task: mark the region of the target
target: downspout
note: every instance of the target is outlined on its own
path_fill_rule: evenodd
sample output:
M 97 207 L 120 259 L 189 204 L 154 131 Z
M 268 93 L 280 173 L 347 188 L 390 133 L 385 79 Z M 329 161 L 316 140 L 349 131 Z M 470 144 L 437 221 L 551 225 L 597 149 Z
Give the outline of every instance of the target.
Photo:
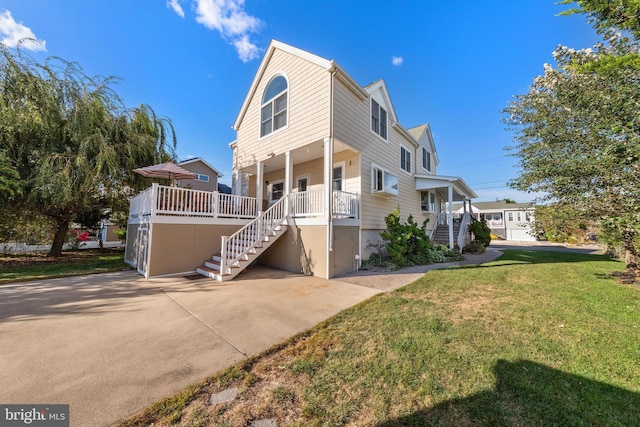
M 331 72 L 330 77 L 330 86 L 329 121 L 330 119 L 329 128 L 330 133 L 327 141 L 330 145 L 329 153 L 330 157 L 329 161 L 330 169 L 329 167 L 330 179 L 330 190 L 328 193 L 330 196 L 328 201 L 328 214 L 327 219 L 328 223 L 327 244 L 328 251 L 327 256 L 326 277 L 331 278 L 331 264 L 330 266 L 331 255 L 333 251 L 333 236 L 334 232 L 333 227 L 333 158 L 334 149 L 333 108 L 334 95 L 333 92 L 333 81 L 336 71 L 335 67 L 332 65 L 329 71 Z

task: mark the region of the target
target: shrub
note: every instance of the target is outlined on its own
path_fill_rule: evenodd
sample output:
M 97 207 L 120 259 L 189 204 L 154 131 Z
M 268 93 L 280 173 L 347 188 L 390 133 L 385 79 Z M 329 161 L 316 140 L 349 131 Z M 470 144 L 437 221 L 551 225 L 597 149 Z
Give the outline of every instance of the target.
M 463 251 L 463 252 L 467 253 L 478 254 L 483 253 L 487 250 L 485 246 L 481 241 L 477 240 L 473 240 L 464 246 Z
M 474 235 L 474 241 L 478 241 L 482 243 L 487 248 L 491 242 L 491 230 L 487 225 L 485 219 L 479 221 L 472 217 L 472 221 L 468 227 L 468 231 Z
M 406 223 L 401 223 L 399 218 L 400 210 L 398 207 L 384 219 L 388 229 L 380 234 L 385 243 L 388 254 L 393 263 L 400 267 L 411 265 L 427 264 L 433 262 L 433 245 L 426 233 L 427 220 L 420 226 L 414 221 L 412 215 L 409 216 Z

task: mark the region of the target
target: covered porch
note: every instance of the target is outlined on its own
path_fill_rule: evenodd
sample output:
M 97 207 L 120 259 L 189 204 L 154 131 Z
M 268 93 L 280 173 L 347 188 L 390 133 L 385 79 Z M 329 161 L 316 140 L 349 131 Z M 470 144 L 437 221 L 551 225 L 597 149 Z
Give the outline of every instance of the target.
M 325 138 L 306 145 L 279 153 L 275 152 L 268 152 L 263 159 L 252 157 L 250 162 L 239 165 L 237 149 L 232 142 L 231 147 L 234 152 L 233 192 L 236 197 L 254 197 L 257 201 L 259 210 L 264 210 L 284 198 L 285 209 L 292 218 L 307 218 L 324 219 L 325 223 L 334 220 L 348 219 L 359 220 L 360 160 L 359 153 L 347 145 L 332 138 Z
M 426 191 L 434 192 L 439 195 L 444 205 L 440 209 L 437 220 L 437 225 L 433 228 L 432 238 L 439 228 L 446 228 L 448 237 L 448 244 L 451 249 L 456 245 L 462 250 L 467 241 L 467 227 L 471 220 L 471 199 L 477 198 L 477 194 L 469 187 L 463 179 L 459 177 L 435 175 L 415 175 L 416 185 L 416 190 L 421 192 Z M 463 207 L 463 211 L 462 216 L 459 221 L 454 221 L 453 210 L 453 203 L 462 201 Z

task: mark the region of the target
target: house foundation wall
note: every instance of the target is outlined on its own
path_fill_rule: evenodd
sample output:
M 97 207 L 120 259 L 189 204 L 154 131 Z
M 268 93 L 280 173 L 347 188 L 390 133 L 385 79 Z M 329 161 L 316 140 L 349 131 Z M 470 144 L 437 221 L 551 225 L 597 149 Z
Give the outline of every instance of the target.
M 357 270 L 357 261 L 356 256 L 359 252 L 359 226 L 340 226 L 334 225 L 333 235 L 334 241 L 333 248 L 327 260 L 327 235 L 328 229 L 326 225 L 301 225 L 291 224 L 285 234 L 266 251 L 259 259 L 259 263 L 266 266 L 296 273 L 327 278 L 327 267 L 329 266 L 328 276 L 331 277 Z
M 367 260 L 373 253 L 377 253 L 378 249 L 374 246 L 378 244 L 382 244 L 383 241 L 380 233 L 385 230 L 375 230 L 369 229 L 365 230 L 363 229 L 361 233 L 362 241 L 362 251 L 361 256 L 362 260 Z
M 259 258 L 258 262 L 262 265 L 287 271 L 326 278 L 327 228 L 325 225 L 308 225 L 298 226 L 293 224 L 288 226 L 287 231 Z
M 359 227 L 355 226 L 340 226 L 334 225 L 333 236 L 334 234 L 334 241 L 333 250 L 330 255 L 332 268 L 331 277 L 351 272 L 356 271 L 358 267 L 356 255 L 359 255 Z
M 214 224 L 151 224 L 151 239 L 153 247 L 149 259 L 149 277 L 193 271 L 205 261 L 221 250 L 221 236 L 228 236 L 240 229 L 242 225 Z

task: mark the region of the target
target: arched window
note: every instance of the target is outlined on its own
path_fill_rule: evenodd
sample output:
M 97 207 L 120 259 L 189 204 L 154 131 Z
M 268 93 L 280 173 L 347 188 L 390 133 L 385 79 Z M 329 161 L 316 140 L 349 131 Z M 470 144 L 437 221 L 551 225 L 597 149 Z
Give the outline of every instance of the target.
M 287 81 L 284 76 L 278 75 L 271 80 L 264 91 L 261 110 L 261 126 L 260 137 L 265 136 L 287 125 L 288 89 Z

